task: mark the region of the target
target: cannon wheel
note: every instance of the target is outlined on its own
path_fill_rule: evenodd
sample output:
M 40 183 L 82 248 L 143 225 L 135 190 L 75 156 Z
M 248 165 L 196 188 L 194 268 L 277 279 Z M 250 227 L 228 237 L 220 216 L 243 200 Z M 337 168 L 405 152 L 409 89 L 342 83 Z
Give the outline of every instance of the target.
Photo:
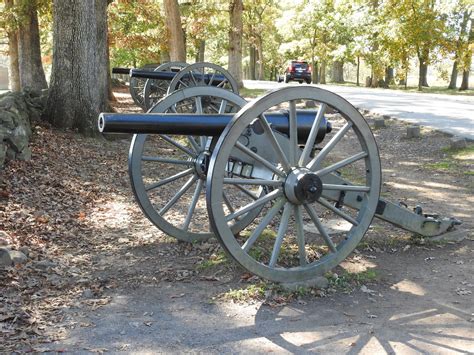
M 178 89 L 187 87 L 202 86 L 214 86 L 231 91 L 235 93 L 239 93 L 237 83 L 230 73 L 223 68 L 215 64 L 206 62 L 199 62 L 190 65 L 180 71 L 173 79 L 169 85 L 168 90 L 168 94 L 169 94 Z M 220 83 L 216 85 L 212 85 L 216 76 L 224 77 L 224 80 Z M 207 84 L 202 78 L 207 75 L 210 79 Z
M 147 79 L 143 78 L 132 77 L 130 78 L 129 89 L 130 93 L 135 104 L 145 110 L 144 93 L 145 86 Z M 152 71 L 157 68 L 156 67 L 149 65 L 141 68 L 142 69 Z
M 210 230 L 209 220 L 205 206 L 205 171 L 201 170 L 200 160 L 205 154 L 211 155 L 208 151 L 210 143 L 208 137 L 193 137 L 138 134 L 133 137 L 129 154 L 129 173 L 134 194 L 142 210 L 152 223 L 165 233 L 180 240 L 189 242 L 193 241 L 206 240 L 214 235 Z M 185 113 L 228 113 L 237 112 L 246 102 L 243 98 L 229 91 L 211 87 L 205 88 L 197 87 L 179 90 L 163 98 L 151 109 L 149 113 L 172 113 L 181 112 L 180 105 L 186 105 L 191 104 L 192 112 L 188 106 L 184 107 Z M 249 213 L 231 227 L 233 231 L 238 232 L 256 217 Z M 189 204 L 183 203 L 181 198 L 185 196 L 193 196 Z M 202 224 L 200 230 L 192 226 Z M 153 144 L 158 145 L 159 151 L 154 148 Z M 157 179 L 157 175 L 161 175 L 161 179 Z M 229 198 L 224 203 L 229 203 Z
M 294 282 L 303 281 L 324 273 L 337 265 L 354 250 L 370 225 L 378 203 L 381 180 L 380 160 L 376 143 L 370 128 L 360 113 L 348 102 L 336 94 L 314 87 L 286 87 L 268 93 L 256 101 L 248 104 L 239 111 L 221 135 L 212 153 L 207 180 L 207 207 L 213 229 L 228 254 L 247 270 L 263 278 L 279 282 Z M 270 158 L 260 156 L 259 160 L 268 166 L 272 165 L 273 178 L 267 179 L 236 178 L 228 175 L 226 164 L 237 149 L 240 153 L 247 151 L 239 139 L 248 129 L 251 122 L 260 124 L 261 139 L 266 139 L 273 150 L 275 156 Z M 308 100 L 312 100 L 319 109 L 312 127 L 318 127 L 323 115 L 331 120 L 333 129 L 320 144 L 314 144 L 317 130 L 313 128 L 303 149 L 298 145 L 296 107 Z M 222 209 L 222 197 L 228 187 L 236 185 L 247 186 L 266 186 L 270 192 L 249 204 L 241 206 L 231 214 Z M 264 112 L 288 107 L 289 117 L 289 135 L 282 138 L 268 125 Z M 254 209 L 262 209 L 255 221 L 235 236 L 228 224 L 241 213 Z M 358 201 L 362 201 L 360 210 L 350 210 L 343 206 L 344 192 L 358 191 Z M 331 182 L 332 173 L 338 179 L 352 177 L 347 184 Z M 340 206 L 334 205 L 328 194 L 338 192 Z M 330 222 L 335 220 L 335 231 L 329 228 Z M 338 231 L 339 226 L 346 226 Z
M 163 97 L 167 95 L 167 92 L 170 81 L 168 80 L 148 79 L 145 84 L 143 92 L 144 92 L 144 106 L 147 111 L 159 100 Z M 184 62 L 167 62 L 169 63 L 164 63 L 157 67 L 154 71 L 157 72 L 178 72 L 189 65 Z

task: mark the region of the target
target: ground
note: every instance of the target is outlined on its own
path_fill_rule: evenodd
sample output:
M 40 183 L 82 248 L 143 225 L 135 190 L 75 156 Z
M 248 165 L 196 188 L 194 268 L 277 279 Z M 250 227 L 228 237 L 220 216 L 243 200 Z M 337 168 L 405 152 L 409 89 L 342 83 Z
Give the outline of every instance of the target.
M 390 119 L 385 127 L 374 131 L 381 154 L 383 173 L 382 195 L 391 200 L 404 202 L 411 207 L 421 203 L 425 211 L 463 220 L 466 238 L 461 241 L 432 241 L 417 237 L 386 223 L 375 221 L 357 249 L 343 264 L 328 275 L 328 289 L 307 288 L 291 291 L 249 275 L 226 258 L 216 241 L 191 244 L 178 242 L 160 232 L 147 221 L 134 201 L 127 174 L 127 154 L 129 139 L 106 140 L 84 138 L 73 132 L 59 132 L 42 123 L 36 124 L 32 145 L 33 159 L 29 162 L 9 162 L 2 174 L 0 184 L 0 228 L 4 242 L 28 255 L 27 263 L 0 271 L 0 352 L 23 351 L 57 351 L 204 352 L 208 353 L 247 352 L 400 353 L 466 353 L 474 351 L 473 262 L 474 243 L 473 145 L 462 151 L 449 151 L 449 135 L 423 129 L 421 138 L 405 139 L 405 124 Z M 118 109 L 131 110 L 131 104 L 121 91 Z M 367 113 L 369 124 L 374 117 Z

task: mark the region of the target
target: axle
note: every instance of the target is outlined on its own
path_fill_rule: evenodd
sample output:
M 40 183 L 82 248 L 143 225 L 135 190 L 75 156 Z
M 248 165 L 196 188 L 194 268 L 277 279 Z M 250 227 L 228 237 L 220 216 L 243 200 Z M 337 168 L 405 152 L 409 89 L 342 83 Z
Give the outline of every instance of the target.
M 152 134 L 189 135 L 204 136 L 219 136 L 235 114 L 184 114 L 140 113 L 135 114 L 129 113 L 101 113 L 98 122 L 99 131 L 103 133 L 119 133 Z M 317 112 L 315 111 L 297 110 L 298 134 L 298 139 L 300 143 L 305 143 L 308 137 Z M 278 112 L 269 112 L 264 115 L 274 130 L 287 135 L 289 130 L 288 118 L 288 114 L 283 111 Z M 321 142 L 327 133 L 331 132 L 332 127 L 330 122 L 323 118 L 320 124 L 316 140 L 317 143 Z M 253 129 L 258 135 L 261 130 L 257 124 L 253 124 Z

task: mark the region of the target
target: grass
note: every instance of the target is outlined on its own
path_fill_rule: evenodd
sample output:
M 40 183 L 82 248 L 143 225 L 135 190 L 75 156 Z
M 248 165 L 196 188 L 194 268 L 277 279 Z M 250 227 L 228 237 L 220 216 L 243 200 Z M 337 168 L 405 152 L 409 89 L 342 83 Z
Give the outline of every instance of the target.
M 438 171 L 454 173 L 462 174 L 470 176 L 474 175 L 474 170 L 472 169 L 472 165 L 474 162 L 474 144 L 472 144 L 463 149 L 459 149 L 443 148 L 442 150 L 446 156 L 440 161 L 432 163 L 425 164 L 425 168 Z
M 369 283 L 377 280 L 379 277 L 378 271 L 374 269 L 369 269 L 364 271 L 356 273 L 353 273 L 345 271 L 340 275 L 339 275 L 330 272 L 327 276 L 330 286 L 337 289 L 345 291 L 352 291 L 356 287 L 366 283 Z
M 197 267 L 198 271 L 203 271 L 214 267 L 228 263 L 228 260 L 224 251 L 220 251 L 216 254 L 212 254 L 209 258 L 210 259 L 203 260 Z
M 268 90 L 260 89 L 255 89 L 243 88 L 241 89 L 240 90 L 239 95 L 245 98 L 256 98 L 261 96 Z
M 461 91 L 457 89 L 449 89 L 445 86 L 439 86 L 423 87 L 422 91 L 418 91 L 418 86 L 409 86 L 405 89 L 404 85 L 390 85 L 389 89 L 394 90 L 398 90 L 406 92 L 424 93 L 437 94 L 454 95 L 463 96 L 474 96 L 474 89 L 472 89 Z M 344 86 L 357 87 L 355 82 L 351 82 L 337 83 L 329 82 L 327 83 L 333 85 Z M 361 84 L 359 87 L 365 88 L 365 85 Z

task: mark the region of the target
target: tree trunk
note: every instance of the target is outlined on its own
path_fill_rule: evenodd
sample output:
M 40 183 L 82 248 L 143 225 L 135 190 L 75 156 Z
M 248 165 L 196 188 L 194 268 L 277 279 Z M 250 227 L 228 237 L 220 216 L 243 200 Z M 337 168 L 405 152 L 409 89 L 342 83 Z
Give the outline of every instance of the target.
M 197 51 L 196 58 L 196 62 L 204 62 L 205 50 L 205 40 L 200 40 L 199 45 L 199 47 Z
M 257 47 L 256 46 L 258 57 L 258 63 L 257 61 L 258 67 L 258 80 L 265 80 L 264 62 L 263 49 L 263 41 L 261 36 L 257 35 L 256 37 Z
M 449 84 L 448 87 L 448 89 L 456 89 L 457 85 L 458 68 L 457 70 L 458 63 L 457 59 L 456 59 L 453 64 L 452 71 Z
M 375 88 L 377 88 L 379 85 L 379 81 L 378 68 L 375 67 L 375 65 L 372 65 L 372 72 L 370 84 L 370 87 Z
M 160 53 L 160 59 L 161 63 L 171 62 L 169 61 L 171 61 L 169 52 L 167 51 L 163 51 L 161 52 Z
M 359 86 L 360 86 L 360 58 L 361 57 L 357 56 L 357 69 L 356 74 L 357 76 L 356 81 L 356 85 Z
M 385 70 L 385 83 L 387 88 L 391 83 L 393 83 L 394 75 L 394 68 L 392 67 L 387 67 Z
M 19 65 L 21 88 L 29 87 L 36 90 L 39 90 L 47 88 L 47 84 L 41 58 L 41 52 L 36 0 L 25 2 L 24 18 L 26 19 L 20 25 L 18 33 Z
M 421 85 L 424 87 L 429 87 L 428 82 L 427 84 L 427 79 L 428 65 L 426 64 L 420 64 L 420 77 Z
M 256 80 L 256 51 L 254 46 L 252 45 L 250 45 L 249 50 L 249 69 L 250 75 L 249 75 L 251 80 Z
M 107 0 L 95 0 L 95 6 L 90 6 L 90 3 L 82 0 L 53 0 L 53 60 L 51 82 L 46 110 L 42 116 L 57 127 L 78 129 L 82 133 L 86 135 L 97 135 L 97 117 L 100 112 L 107 110 L 107 50 L 106 46 L 107 40 Z
M 474 18 L 471 18 L 470 33 L 469 31 L 468 41 L 469 49 L 466 51 L 465 56 L 464 65 L 465 69 L 463 70 L 462 81 L 461 85 L 459 89 L 460 91 L 469 89 L 469 81 L 470 69 L 472 61 L 472 57 L 474 53 L 474 50 L 472 49 L 474 45 Z
M 320 84 L 326 84 L 326 61 L 323 61 L 321 62 L 319 80 L 320 78 Z
M 164 6 L 165 18 L 168 30 L 170 34 L 169 41 L 170 55 L 171 61 L 175 61 L 186 62 L 186 53 L 185 46 L 184 33 L 182 27 L 180 14 L 179 7 L 177 0 L 164 0 L 163 2 Z
M 8 38 L 9 50 L 8 48 L 9 62 L 9 77 L 10 87 L 12 91 L 16 92 L 21 90 L 19 67 L 18 39 L 17 31 L 12 28 L 7 32 Z M 11 9 L 14 5 L 14 0 L 5 0 L 5 10 Z M 13 19 L 8 19 L 8 21 L 13 21 Z
M 343 71 L 343 62 L 337 60 L 333 62 L 332 71 L 332 75 L 331 81 L 337 83 L 342 83 L 344 82 Z
M 242 76 L 242 44 L 243 24 L 242 20 L 243 6 L 242 0 L 231 0 L 229 9 L 230 21 L 229 40 L 228 63 L 228 69 L 231 75 L 234 77 L 238 84 L 239 88 L 243 87 Z

